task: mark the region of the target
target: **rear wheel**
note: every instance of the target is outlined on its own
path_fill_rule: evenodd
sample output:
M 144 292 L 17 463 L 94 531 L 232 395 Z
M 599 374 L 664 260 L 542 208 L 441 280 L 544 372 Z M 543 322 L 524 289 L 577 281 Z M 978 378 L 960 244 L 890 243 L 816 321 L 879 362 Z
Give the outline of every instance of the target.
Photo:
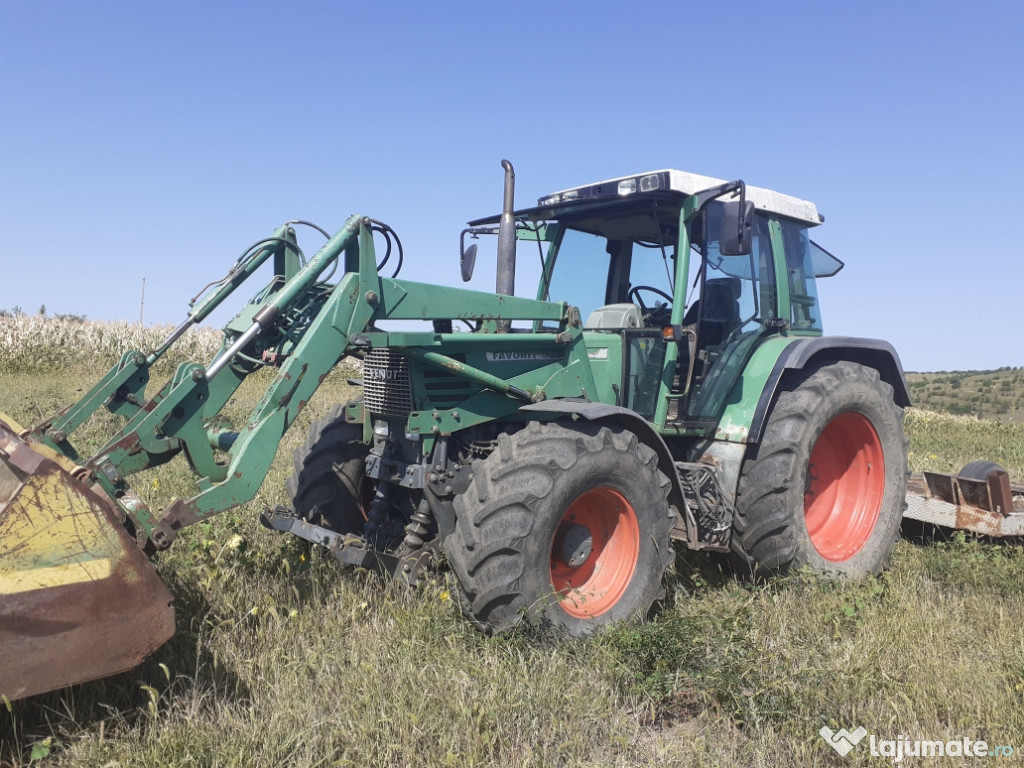
M 894 403 L 892 388 L 872 369 L 845 360 L 801 373 L 778 398 L 761 441 L 744 464 L 738 488 L 735 523 L 734 549 L 761 570 L 784 571 L 792 567 L 808 566 L 817 571 L 847 575 L 877 574 L 886 566 L 897 537 L 905 503 L 907 459 L 902 410 Z
M 346 405 L 340 404 L 333 407 L 326 418 L 311 424 L 308 440 L 294 452 L 294 473 L 286 482 L 287 491 L 299 516 L 312 522 L 340 533 L 361 533 L 366 519 L 366 512 L 373 495 L 372 485 L 365 476 L 365 459 L 369 449 L 367 444 L 362 441 L 362 425 L 346 423 L 344 416 Z
M 458 578 L 467 615 L 481 628 L 498 632 L 514 627 L 524 616 L 533 624 L 557 628 L 578 637 L 614 621 L 644 616 L 663 592 L 662 577 L 674 554 L 669 536 L 676 517 L 668 502 L 669 480 L 658 470 L 656 454 L 629 431 L 586 423 L 569 426 L 534 423 L 512 435 L 502 435 L 490 457 L 476 464 L 468 491 L 455 498 L 456 527 L 443 543 L 450 563 Z

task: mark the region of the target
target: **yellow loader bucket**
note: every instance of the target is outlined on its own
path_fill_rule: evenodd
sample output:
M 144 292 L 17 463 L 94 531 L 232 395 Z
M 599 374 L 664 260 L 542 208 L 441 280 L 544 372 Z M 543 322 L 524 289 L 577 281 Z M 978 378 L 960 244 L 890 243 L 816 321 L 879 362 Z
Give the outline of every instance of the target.
M 0 696 L 13 700 L 132 669 L 174 634 L 173 598 L 123 525 L 119 508 L 98 488 L 94 490 L 72 476 L 72 462 L 45 446 L 30 443 L 19 436 L 25 430 L 0 413 Z

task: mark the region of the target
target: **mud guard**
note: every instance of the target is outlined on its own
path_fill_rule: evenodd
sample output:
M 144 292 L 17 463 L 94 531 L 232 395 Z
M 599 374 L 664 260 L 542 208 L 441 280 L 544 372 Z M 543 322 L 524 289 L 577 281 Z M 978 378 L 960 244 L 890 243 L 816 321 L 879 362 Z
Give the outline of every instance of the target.
M 670 502 L 679 512 L 677 527 L 673 530 L 672 538 L 684 541 L 692 548 L 699 548 L 697 531 L 692 525 L 692 514 L 683 514 L 687 508 L 678 470 L 671 452 L 661 436 L 652 425 L 635 412 L 623 407 L 573 398 L 560 398 L 522 406 L 518 411 L 530 414 L 547 413 L 562 417 L 580 417 L 592 421 L 611 423 L 634 432 L 638 439 L 656 452 L 660 471 L 670 479 L 672 487 L 669 497 Z
M 799 370 L 812 363 L 848 360 L 877 370 L 882 380 L 892 386 L 895 403 L 903 409 L 911 405 L 909 390 L 898 354 L 891 344 L 882 340 L 866 338 L 838 336 L 824 336 L 801 339 L 787 346 L 779 356 L 766 382 L 753 416 L 748 435 L 747 443 L 760 442 L 770 409 L 775 399 L 779 385 L 788 370 Z

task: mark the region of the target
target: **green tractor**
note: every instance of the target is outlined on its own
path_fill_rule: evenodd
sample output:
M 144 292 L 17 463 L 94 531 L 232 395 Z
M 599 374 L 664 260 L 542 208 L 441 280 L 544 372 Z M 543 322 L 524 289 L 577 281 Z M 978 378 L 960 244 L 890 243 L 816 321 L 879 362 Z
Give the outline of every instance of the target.
M 457 577 L 466 614 L 479 627 L 498 633 L 524 621 L 576 636 L 647 614 L 659 597 L 676 545 L 733 554 L 755 571 L 778 572 L 803 565 L 821 573 L 858 576 L 884 568 L 898 534 L 906 493 L 907 455 L 902 420 L 910 399 L 898 356 L 886 341 L 823 335 L 816 280 L 837 273 L 843 264 L 809 238 L 821 220 L 813 203 L 764 189 L 667 169 L 564 190 L 515 211 L 513 168 L 505 161 L 505 203 L 501 214 L 471 222 L 462 235 L 462 278 L 471 278 L 480 236 L 497 235 L 496 294 L 401 280 L 402 245 L 389 226 L 357 214 L 310 259 L 305 259 L 290 221 L 246 251 L 224 277 L 193 302 L 185 322 L 155 351 L 129 351 L 82 400 L 30 429 L 0 422 L 0 625 L 36 627 L 105 584 L 126 599 L 96 601 L 95 608 L 47 633 L 4 634 L 3 657 L 23 660 L 0 673 L 0 692 L 11 699 L 131 667 L 174 631 L 169 595 L 146 568 L 145 557 L 169 546 L 179 530 L 254 497 L 284 433 L 329 371 L 345 357 L 359 359 L 361 398 L 336 406 L 297 452 L 288 490 L 294 504 L 266 511 L 263 523 L 324 547 L 338 560 L 416 582 L 440 551 Z M 209 364 L 185 363 L 152 398 L 145 394 L 151 365 L 180 337 L 268 261 L 275 275 L 225 328 L 222 349 Z M 181 454 L 196 473 L 196 494 L 155 512 L 130 489 L 126 478 Z M 279 370 L 261 400 L 243 424 L 229 424 L 219 412 L 249 374 L 272 365 Z M 96 453 L 80 456 L 71 434 L 101 406 L 124 418 L 123 427 Z M 542 265 L 535 299 L 514 296 L 516 255 L 535 251 Z M 97 632 L 110 634 L 156 603 L 130 644 L 104 644 L 109 658 L 95 652 Z M 47 663 L 89 655 L 91 667 Z M 86 519 L 94 523 L 89 543 L 76 533 Z M 47 526 L 45 539 L 26 520 Z

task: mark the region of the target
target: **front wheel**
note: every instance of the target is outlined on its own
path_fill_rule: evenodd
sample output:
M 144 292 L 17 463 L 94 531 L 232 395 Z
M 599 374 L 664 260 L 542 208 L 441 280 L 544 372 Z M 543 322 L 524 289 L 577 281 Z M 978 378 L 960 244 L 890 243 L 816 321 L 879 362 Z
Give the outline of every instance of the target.
M 456 526 L 443 545 L 459 582 L 466 613 L 477 626 L 496 633 L 513 627 L 524 617 L 534 625 L 556 628 L 574 636 L 585 635 L 608 623 L 645 616 L 663 592 L 662 577 L 674 554 L 669 535 L 676 517 L 668 502 L 669 480 L 658 468 L 657 455 L 631 432 L 584 422 L 572 426 L 532 423 L 513 435 L 502 435 L 493 453 L 475 465 L 469 489 L 455 499 Z
M 295 450 L 293 458 L 294 473 L 286 482 L 286 489 L 300 517 L 342 534 L 362 532 L 373 491 L 372 485 L 365 475 L 365 459 L 370 448 L 362 439 L 362 427 L 358 424 L 347 423 L 345 419 L 346 405 L 340 404 L 333 407 L 327 417 L 311 424 L 308 440 Z
M 779 396 L 769 418 L 762 441 L 752 451 L 744 465 L 738 487 L 733 548 L 758 570 L 782 571 L 805 565 L 820 572 L 854 576 L 879 573 L 887 564 L 897 538 L 905 502 L 907 475 L 907 442 L 903 428 L 903 411 L 894 402 L 892 388 L 871 368 L 843 360 L 801 373 Z

